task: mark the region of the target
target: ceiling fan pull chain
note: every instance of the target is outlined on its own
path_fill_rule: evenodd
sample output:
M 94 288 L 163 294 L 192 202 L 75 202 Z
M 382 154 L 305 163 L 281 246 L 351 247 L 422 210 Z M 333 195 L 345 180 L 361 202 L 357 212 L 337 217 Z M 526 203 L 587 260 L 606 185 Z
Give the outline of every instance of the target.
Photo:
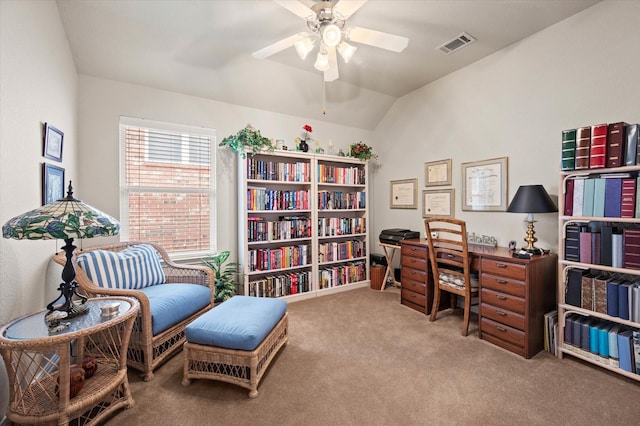
M 322 111 L 323 115 L 326 115 L 326 83 L 323 77 L 322 82 L 323 100 L 323 106 Z

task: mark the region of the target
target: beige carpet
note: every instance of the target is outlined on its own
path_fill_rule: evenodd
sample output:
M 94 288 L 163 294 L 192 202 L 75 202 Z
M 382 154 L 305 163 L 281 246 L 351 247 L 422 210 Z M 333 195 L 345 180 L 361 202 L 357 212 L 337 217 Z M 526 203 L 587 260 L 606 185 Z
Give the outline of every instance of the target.
M 188 387 L 182 387 L 182 353 L 176 356 L 158 370 L 153 381 L 146 383 L 131 369 L 129 379 L 136 404 L 134 408 L 118 412 L 107 425 L 192 425 L 196 424 L 243 425 L 546 425 L 629 425 L 638 423 L 639 383 L 569 357 L 560 360 L 545 352 L 527 360 L 479 339 L 475 325 L 467 338 L 460 336 L 461 315 L 444 315 L 432 324 L 424 316 L 400 304 L 397 288 L 379 292 L 364 288 L 289 304 L 290 340 L 282 349 L 260 384 L 258 398 L 248 399 L 248 390 L 225 383 L 197 379 Z

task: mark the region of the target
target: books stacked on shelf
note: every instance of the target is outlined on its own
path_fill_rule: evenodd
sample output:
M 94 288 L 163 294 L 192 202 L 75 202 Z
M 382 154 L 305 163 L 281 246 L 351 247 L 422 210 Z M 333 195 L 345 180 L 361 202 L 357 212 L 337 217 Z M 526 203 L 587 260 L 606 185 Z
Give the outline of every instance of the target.
M 348 241 L 320 243 L 318 249 L 319 261 L 320 263 L 347 260 L 366 256 L 366 244 L 364 241 L 356 240 L 350 240 Z
M 357 282 L 366 280 L 366 263 L 363 261 L 359 261 L 336 266 L 319 269 L 318 283 L 319 289 L 324 289 Z
M 567 189 L 565 193 L 564 214 L 570 216 L 592 217 L 635 218 L 640 217 L 640 208 L 637 208 L 637 203 L 640 199 L 640 186 L 638 182 L 639 178 L 636 173 L 622 173 L 618 174 L 595 175 L 587 178 L 580 177 L 567 180 Z
M 341 209 L 362 209 L 366 208 L 366 193 L 363 191 L 354 192 L 334 191 L 318 191 L 318 209 L 322 210 Z
M 562 135 L 561 167 L 563 171 L 604 168 L 613 168 L 627 166 L 640 165 L 640 150 L 637 146 L 640 142 L 640 124 L 628 124 L 624 122 L 608 123 L 563 130 Z
M 352 167 L 338 166 L 322 163 L 318 163 L 317 167 L 318 175 L 318 183 L 327 183 L 347 185 L 363 185 L 365 182 L 365 171 L 363 167 L 351 166 Z
M 248 156 L 246 160 L 247 174 L 247 179 L 258 180 L 296 182 L 310 182 L 310 162 L 286 162 L 281 159 L 275 160 L 265 160 L 255 156 Z
M 565 320 L 564 337 L 564 348 L 597 362 L 632 373 L 640 374 L 640 330 L 636 328 L 593 317 L 585 316 L 569 312 Z
M 592 269 L 587 270 L 575 268 L 568 268 L 564 284 L 566 304 L 629 321 L 640 323 L 640 276 L 603 271 Z
M 565 228 L 565 259 L 569 261 L 598 265 L 640 270 L 640 229 L 637 224 L 630 223 L 600 222 L 592 221 L 587 223 L 579 222 L 568 222 Z
M 544 319 L 545 323 L 544 334 L 544 349 L 548 352 L 555 356 L 557 352 L 557 344 L 558 322 L 558 315 L 557 310 L 554 310 L 545 314 Z
M 310 249 L 308 245 L 299 245 L 295 246 L 290 246 L 274 248 L 265 248 L 249 250 L 249 260 L 248 264 L 250 272 L 263 271 L 268 271 L 295 267 L 304 266 L 309 264 L 309 259 Z
M 263 242 L 302 238 L 311 238 L 311 218 L 303 216 L 280 216 L 278 221 L 270 221 L 263 217 L 257 216 L 249 216 L 247 223 L 248 231 L 247 236 L 248 242 Z
M 318 219 L 318 237 L 327 237 L 347 235 L 366 233 L 365 218 L 361 217 L 355 217 L 351 218 L 345 217 L 324 217 Z
M 248 187 L 247 192 L 247 210 L 252 211 L 271 210 L 275 211 L 282 210 L 309 210 L 309 190 L 283 190 L 269 189 L 262 187 Z
M 267 276 L 256 280 L 249 281 L 249 296 L 260 297 L 279 297 L 309 292 L 311 287 L 311 271 L 297 271 L 283 274 Z

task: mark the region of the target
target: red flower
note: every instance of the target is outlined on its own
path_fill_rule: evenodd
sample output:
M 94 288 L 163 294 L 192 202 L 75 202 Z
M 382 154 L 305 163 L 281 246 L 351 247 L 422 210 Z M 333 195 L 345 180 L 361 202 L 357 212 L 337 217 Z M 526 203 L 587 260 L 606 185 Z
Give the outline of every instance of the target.
M 309 125 L 304 125 L 303 129 L 307 132 L 311 133 L 312 131 L 312 127 Z

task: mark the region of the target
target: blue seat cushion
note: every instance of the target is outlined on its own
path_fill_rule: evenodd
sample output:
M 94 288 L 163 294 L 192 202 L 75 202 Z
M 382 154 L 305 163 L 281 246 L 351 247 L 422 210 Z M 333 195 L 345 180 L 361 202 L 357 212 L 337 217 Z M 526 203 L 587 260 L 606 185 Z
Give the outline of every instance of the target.
M 181 283 L 179 284 L 163 284 L 146 287 L 140 290 L 146 294 L 149 299 L 151 310 L 153 335 L 156 335 L 164 331 L 200 310 L 209 304 L 211 300 L 211 292 L 210 288 L 202 285 Z
M 262 298 L 243 296 L 234 296 L 201 316 L 186 326 L 186 337 L 188 342 L 209 346 L 240 350 L 251 351 L 255 349 L 273 329 L 286 313 L 287 303 L 283 299 Z

